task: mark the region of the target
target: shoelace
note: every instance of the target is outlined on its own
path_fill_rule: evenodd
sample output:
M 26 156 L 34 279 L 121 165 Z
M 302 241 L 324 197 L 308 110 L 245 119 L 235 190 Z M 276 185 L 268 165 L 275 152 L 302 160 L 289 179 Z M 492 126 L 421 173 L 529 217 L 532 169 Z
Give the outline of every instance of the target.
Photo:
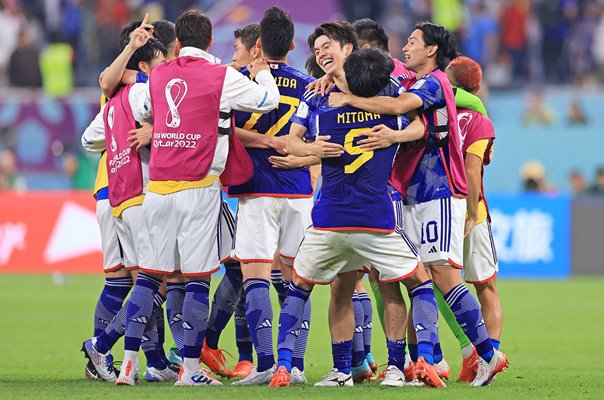
M 117 361 L 114 362 L 112 353 L 106 357 L 107 369 L 109 373 L 110 373 L 114 372 L 115 368 L 114 369 L 114 364 L 119 363 L 120 366 L 121 364 L 121 362 Z

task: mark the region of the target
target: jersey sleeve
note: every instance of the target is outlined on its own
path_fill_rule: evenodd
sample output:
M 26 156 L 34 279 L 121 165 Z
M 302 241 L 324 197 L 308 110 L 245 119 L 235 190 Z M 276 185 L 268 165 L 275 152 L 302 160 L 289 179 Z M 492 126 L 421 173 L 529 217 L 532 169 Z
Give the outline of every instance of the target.
M 320 98 L 320 95 L 309 91 L 305 93 L 298 106 L 295 112 L 290 119 L 291 122 L 304 126 L 308 130 L 310 130 L 310 117 L 313 111 L 315 111 L 317 107 L 317 98 Z
M 468 153 L 473 154 L 477 156 L 482 160 L 483 160 L 489 143 L 489 139 L 481 139 L 471 144 L 466 151 Z
M 429 75 L 417 81 L 407 92 L 417 95 L 423 101 L 422 110 L 425 111 L 442 108 L 446 106 L 446 104 L 443 91 L 439 81 L 435 78 Z

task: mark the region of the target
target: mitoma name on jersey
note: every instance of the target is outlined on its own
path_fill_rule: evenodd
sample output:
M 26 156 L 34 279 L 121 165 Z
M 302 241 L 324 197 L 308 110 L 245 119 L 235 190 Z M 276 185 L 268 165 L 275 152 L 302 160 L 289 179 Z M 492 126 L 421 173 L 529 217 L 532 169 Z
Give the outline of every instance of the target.
M 357 111 L 353 112 L 346 112 L 337 114 L 337 124 L 347 124 L 362 123 L 368 121 L 376 120 L 381 118 L 380 114 L 373 113 L 361 111 Z

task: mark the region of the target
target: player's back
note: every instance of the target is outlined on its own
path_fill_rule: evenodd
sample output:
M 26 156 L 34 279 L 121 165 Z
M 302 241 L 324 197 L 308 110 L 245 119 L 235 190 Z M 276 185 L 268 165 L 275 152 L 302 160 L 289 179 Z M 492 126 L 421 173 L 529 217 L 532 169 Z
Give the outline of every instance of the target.
M 311 125 L 312 135 L 331 135 L 330 142 L 344 145 L 345 153 L 339 157 L 322 159 L 322 185 L 320 198 L 313 210 L 313 223 L 316 229 L 340 230 L 353 229 L 388 232 L 393 230 L 395 225 L 391 199 L 388 193 L 387 185 L 393 162 L 398 146 L 394 145 L 387 148 L 374 151 L 365 151 L 357 143 L 366 137 L 365 133 L 374 126 L 383 124 L 394 130 L 404 129 L 408 122 L 407 118 L 403 116 L 399 117 L 366 112 L 352 107 L 320 109 L 313 114 Z
M 306 85 L 315 79 L 283 63 L 269 63 L 270 70 L 280 91 L 280 102 L 277 108 L 265 114 L 240 112 L 235 113 L 236 127 L 268 136 L 284 136 L 289 134 L 291 124 L 290 119 L 295 112 L 306 90 Z M 312 189 L 308 168 L 282 169 L 274 168 L 268 157 L 280 155 L 276 150 L 270 149 L 246 148 L 254 165 L 254 175 L 252 179 L 243 185 L 229 187 L 229 196 L 262 195 L 272 195 L 288 197 L 312 196 Z M 248 70 L 242 70 L 243 74 L 249 76 Z

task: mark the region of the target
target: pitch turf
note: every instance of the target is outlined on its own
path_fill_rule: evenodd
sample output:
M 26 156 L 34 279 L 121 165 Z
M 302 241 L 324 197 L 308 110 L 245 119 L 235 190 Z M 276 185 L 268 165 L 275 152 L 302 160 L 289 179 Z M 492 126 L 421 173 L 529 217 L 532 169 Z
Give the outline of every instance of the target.
M 460 399 L 506 399 L 529 398 L 604 399 L 604 371 L 602 367 L 604 328 L 601 305 L 604 278 L 586 278 L 563 281 L 501 281 L 499 285 L 505 314 L 505 325 L 501 348 L 509 356 L 511 364 L 506 373 L 500 374 L 490 387 L 474 389 L 463 383 L 448 382 L 448 389 L 434 390 L 418 388 L 382 389 L 376 384 L 359 385 L 353 388 L 318 389 L 309 385 L 287 389 L 270 389 L 266 387 L 236 388 L 226 382 L 223 388 L 175 388 L 168 384 L 142 384 L 135 388 L 115 386 L 111 384 L 85 380 L 83 376 L 84 359 L 79 350 L 82 342 L 92 332 L 92 313 L 104 279 L 100 276 L 90 277 L 11 276 L 1 275 L 0 282 L 0 399 L 89 399 L 106 398 L 135 399 L 143 398 L 164 399 L 196 398 L 229 399 L 313 398 L 326 399 L 431 399 L 435 398 Z M 313 313 L 306 370 L 310 382 L 314 382 L 331 368 L 330 344 L 327 323 L 328 288 L 320 287 L 312 295 Z M 441 331 L 445 356 L 452 368 L 452 377 L 458 376 L 460 359 L 457 345 L 449 331 L 445 327 Z M 385 344 L 377 318 L 374 323 L 373 352 L 378 362 L 386 362 Z M 231 323 L 221 339 L 221 345 L 236 355 Z M 121 351 L 116 350 L 116 359 L 121 359 Z

